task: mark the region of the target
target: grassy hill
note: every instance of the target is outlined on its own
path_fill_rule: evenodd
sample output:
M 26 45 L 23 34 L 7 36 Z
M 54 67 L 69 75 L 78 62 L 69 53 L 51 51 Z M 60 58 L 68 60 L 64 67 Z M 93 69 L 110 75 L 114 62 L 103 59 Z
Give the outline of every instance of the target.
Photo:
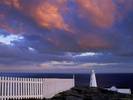
M 81 87 L 75 87 L 70 90 L 62 92 L 54 96 L 53 98 L 47 100 L 133 100 L 133 95 L 123 94 L 115 92 L 109 91 L 101 88 L 97 88 Z

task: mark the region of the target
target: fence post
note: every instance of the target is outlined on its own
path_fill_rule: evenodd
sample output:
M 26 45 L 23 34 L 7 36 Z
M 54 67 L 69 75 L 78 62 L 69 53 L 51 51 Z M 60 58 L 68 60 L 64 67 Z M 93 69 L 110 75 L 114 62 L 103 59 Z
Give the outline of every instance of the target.
M 2 88 L 1 95 L 2 96 L 1 99 L 3 100 L 3 95 L 4 97 L 3 93 L 4 87 L 4 78 L 2 76 L 1 80 L 1 84 Z
M 10 81 L 8 76 L 7 78 L 7 97 L 9 100 L 10 95 L 9 97 L 10 89 Z

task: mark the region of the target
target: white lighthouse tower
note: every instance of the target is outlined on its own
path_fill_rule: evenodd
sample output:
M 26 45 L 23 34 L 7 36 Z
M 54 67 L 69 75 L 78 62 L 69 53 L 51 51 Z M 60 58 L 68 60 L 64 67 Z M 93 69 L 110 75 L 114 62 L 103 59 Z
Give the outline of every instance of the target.
M 95 74 L 94 70 L 91 71 L 90 82 L 90 87 L 97 87 L 97 83 Z

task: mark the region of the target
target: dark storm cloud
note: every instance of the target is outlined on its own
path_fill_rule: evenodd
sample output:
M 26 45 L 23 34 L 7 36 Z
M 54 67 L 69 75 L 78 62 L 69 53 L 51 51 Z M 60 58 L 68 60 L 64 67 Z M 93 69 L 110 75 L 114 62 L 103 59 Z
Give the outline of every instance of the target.
M 131 58 L 133 54 L 133 8 L 132 3 L 133 5 L 133 0 L 116 0 L 118 1 L 110 0 L 0 0 L 0 35 L 12 35 L 10 34 L 20 35 L 25 38 L 21 41 L 13 41 L 14 46 L 5 45 L 0 43 L 0 63 L 9 64 L 22 64 L 33 63 L 39 64 L 44 62 L 53 60 L 58 61 L 72 61 L 77 62 L 75 61 L 88 62 L 86 61 L 104 62 L 104 60 L 108 62 L 123 62 L 125 59 L 125 62 L 131 61 Z M 73 53 L 78 54 L 85 52 L 102 52 L 104 56 L 94 57 L 87 57 L 73 58 L 73 54 Z M 106 52 L 110 52 L 112 55 L 108 56 Z M 71 55 L 67 55 L 68 51 Z M 103 61 L 98 59 L 103 58 Z
M 41 63 L 46 62 L 50 60 L 61 61 L 65 61 L 63 60 L 67 61 L 68 59 L 68 61 L 72 59 L 65 57 L 64 53 L 40 53 L 36 51 L 32 51 L 26 47 L 18 46 L 14 46 L 10 47 L 8 46 L 0 45 L 0 51 L 1 49 L 0 53 L 1 57 L 0 55 L 0 64 L 4 64 L 2 65 L 6 64 L 8 66 L 12 66 L 17 65 L 15 66 L 19 65 L 17 66 L 21 65 L 19 66 L 24 65 L 32 65 Z

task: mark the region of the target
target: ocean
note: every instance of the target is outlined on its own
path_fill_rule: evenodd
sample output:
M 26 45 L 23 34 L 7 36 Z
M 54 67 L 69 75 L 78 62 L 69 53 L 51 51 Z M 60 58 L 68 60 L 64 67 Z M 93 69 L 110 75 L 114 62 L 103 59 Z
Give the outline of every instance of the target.
M 126 73 L 122 74 L 123 73 L 116 74 L 117 73 L 113 74 L 96 74 L 96 76 L 97 82 L 99 87 L 106 88 L 113 86 L 115 86 L 119 88 L 130 88 L 133 92 L 133 75 L 132 73 L 124 74 Z M 33 78 L 31 77 L 38 78 L 72 78 L 73 76 L 73 74 L 69 74 L 53 73 L 0 73 L 0 76 L 16 77 L 22 77 Z M 75 78 L 75 85 L 78 86 L 89 86 L 90 74 L 74 74 Z

